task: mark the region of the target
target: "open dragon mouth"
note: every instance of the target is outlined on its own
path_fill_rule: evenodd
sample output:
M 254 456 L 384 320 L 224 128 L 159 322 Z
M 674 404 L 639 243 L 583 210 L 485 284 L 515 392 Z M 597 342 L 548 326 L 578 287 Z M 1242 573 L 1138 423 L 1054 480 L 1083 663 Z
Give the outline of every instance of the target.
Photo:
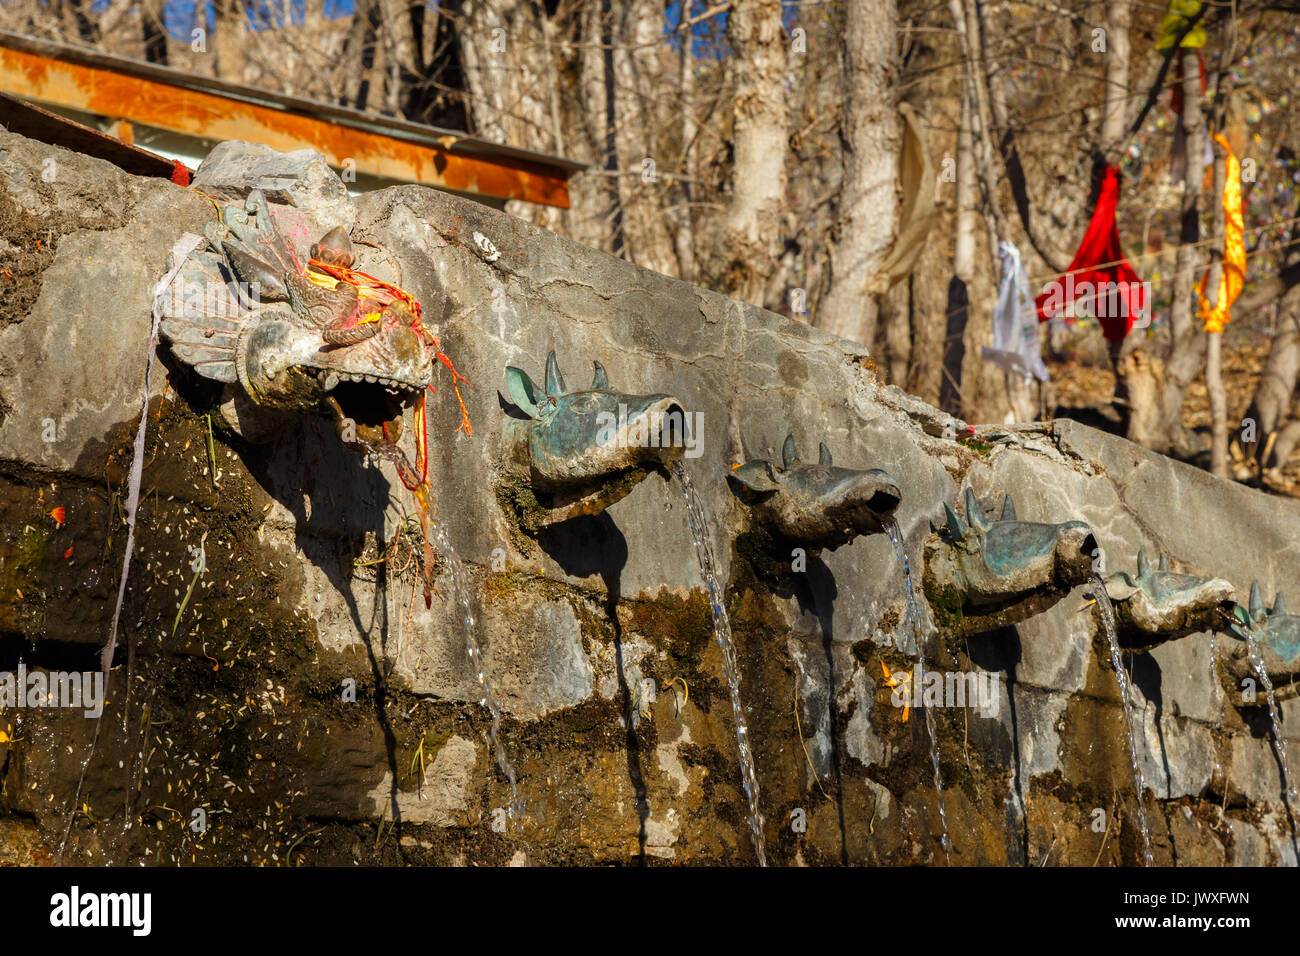
M 284 411 L 333 415 L 341 440 L 350 445 L 391 448 L 399 438 L 405 407 L 416 406 L 417 456 L 422 482 L 427 475 L 427 429 L 424 391 L 432 381 L 435 361 L 446 365 L 461 414 L 460 430 L 473 434 L 459 384 L 468 384 L 423 321 L 419 301 L 399 287 L 353 268 L 357 258 L 346 230 L 338 226 L 313 244 L 306 265 L 279 233 L 263 192 L 253 189 L 244 202 L 226 205 L 218 222 L 205 230 L 206 245 L 190 250 L 181 267 L 168 278 L 171 294 L 162 302 L 159 328 L 177 358 L 202 376 L 241 390 L 253 404 Z M 224 289 L 232 297 L 192 299 L 182 289 Z M 260 289 L 255 309 L 236 288 L 237 283 Z M 181 286 L 170 285 L 179 276 Z
M 383 376 L 320 371 L 317 377 L 325 391 L 324 402 L 334 416 L 336 425 L 342 437 L 349 438 L 349 422 L 355 428 L 355 438 L 368 443 L 391 442 L 400 439 L 404 410 L 418 401 L 423 389 Z

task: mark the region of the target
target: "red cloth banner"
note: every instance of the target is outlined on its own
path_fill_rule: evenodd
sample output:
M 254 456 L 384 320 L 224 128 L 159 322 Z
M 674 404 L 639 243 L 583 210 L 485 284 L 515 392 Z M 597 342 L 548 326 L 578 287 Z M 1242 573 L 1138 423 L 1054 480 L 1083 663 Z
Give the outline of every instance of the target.
M 1145 317 L 1150 306 L 1143 283 L 1126 259 L 1121 245 L 1115 220 L 1119 196 L 1119 173 L 1117 167 L 1106 167 L 1098 200 L 1086 232 L 1065 275 L 1047 285 L 1035 301 L 1040 322 L 1049 320 L 1067 304 L 1081 298 L 1087 299 L 1101 324 L 1105 338 L 1112 341 L 1123 341 L 1137 319 Z

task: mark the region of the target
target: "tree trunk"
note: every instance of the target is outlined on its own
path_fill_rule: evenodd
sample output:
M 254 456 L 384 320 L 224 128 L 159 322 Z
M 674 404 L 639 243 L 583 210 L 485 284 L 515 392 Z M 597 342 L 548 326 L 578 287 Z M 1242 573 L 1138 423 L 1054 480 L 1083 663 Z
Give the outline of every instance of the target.
M 1277 437 L 1268 453 L 1268 468 L 1272 470 L 1279 469 L 1284 466 L 1300 442 L 1300 420 L 1291 420 L 1277 432 Z
M 1129 40 L 1132 0 L 1110 0 L 1107 7 L 1106 52 L 1105 56 L 1106 70 L 1104 109 L 1101 143 L 1101 149 L 1108 165 L 1115 165 L 1121 160 L 1125 146 L 1127 125 L 1125 120 L 1129 102 L 1130 45 Z
M 145 59 L 149 62 L 166 65 L 168 61 L 167 50 L 167 32 L 163 20 L 163 0 L 146 0 L 140 6 L 140 19 Z M 222 1 L 218 0 L 218 29 L 221 24 Z M 238 0 L 223 0 L 227 4 L 234 3 Z
M 985 223 L 989 231 L 990 255 L 995 257 L 998 238 L 1009 235 L 998 200 L 998 188 L 991 131 L 993 112 L 988 82 L 988 70 L 993 67 L 985 61 L 977 0 L 950 0 L 950 7 L 967 67 L 964 84 L 971 97 L 971 116 L 972 148 L 985 199 Z
M 1255 443 L 1244 451 L 1255 460 L 1261 469 L 1285 463 L 1285 458 L 1278 459 L 1276 442 L 1280 442 L 1280 436 L 1275 436 L 1287 423 L 1293 393 L 1300 378 L 1300 303 L 1294 295 L 1272 302 L 1274 312 L 1273 333 L 1265 366 L 1244 419 L 1255 424 Z M 1239 314 L 1249 314 L 1245 295 L 1234 304 Z M 1300 223 L 1294 223 L 1290 230 L 1290 243 L 1300 237 Z M 1297 258 L 1296 245 L 1291 245 L 1285 258 L 1293 260 Z M 1293 263 L 1286 268 L 1293 268 L 1298 263 Z
M 660 175 L 660 163 L 668 167 L 671 157 L 659 149 L 658 132 L 665 128 L 666 102 L 660 92 L 669 85 L 669 48 L 662 41 L 663 6 L 655 0 L 632 0 L 612 7 L 617 26 L 611 58 L 614 113 L 613 125 L 619 175 L 617 181 L 625 223 L 626 256 L 633 262 L 667 275 L 678 276 L 679 268 L 669 227 L 668 203 L 669 177 Z
M 1253 443 L 1245 443 L 1244 453 L 1257 461 L 1260 466 L 1265 466 L 1264 453 L 1269 438 L 1286 422 L 1292 397 L 1300 370 L 1300 327 L 1295 308 L 1286 308 L 1284 303 L 1277 311 L 1276 319 L 1264 368 L 1243 421 L 1253 423 L 1255 437 Z
M 131 0 L 113 0 L 100 16 L 98 24 L 98 30 L 101 41 L 107 39 L 117 26 L 131 10 L 133 5 Z
M 1133 405 L 1128 434 L 1131 440 L 1164 454 L 1175 450 L 1186 456 L 1192 449 L 1185 435 L 1181 418 L 1185 393 L 1201 366 L 1206 340 L 1195 322 L 1192 307 L 1194 285 L 1201 269 L 1199 213 L 1204 151 L 1204 125 L 1196 49 L 1181 50 L 1183 62 L 1183 111 L 1181 121 L 1186 141 L 1186 164 L 1181 211 L 1180 246 L 1177 253 L 1170 312 L 1171 348 L 1168 358 L 1163 364 L 1164 382 L 1154 406 Z
M 912 325 L 911 321 L 912 303 L 910 291 L 910 282 L 902 281 L 893 286 L 881 299 L 881 313 L 883 317 L 885 341 L 885 357 L 888 368 L 888 381 L 906 389 L 911 351 Z
M 575 145 L 575 158 L 592 162 L 592 171 L 580 181 L 585 188 L 575 190 L 571 196 L 573 239 L 616 256 L 624 253 L 623 212 L 617 177 L 619 159 L 614 134 L 614 124 L 612 51 L 605 48 L 614 41 L 610 23 L 609 0 L 599 3 L 591 3 L 578 9 L 579 27 L 575 41 L 578 103 L 572 117 L 573 131 L 568 140 Z
M 1129 105 L 1130 44 L 1129 39 L 1132 0 L 1110 0 L 1107 11 L 1105 96 L 1100 152 L 1106 165 L 1118 166 L 1126 148 L 1127 132 L 1126 116 Z M 1119 415 L 1119 420 L 1124 431 L 1129 431 L 1132 415 L 1132 403 L 1129 384 L 1125 372 L 1128 367 L 1121 359 L 1124 343 L 1108 342 L 1108 353 L 1115 376 L 1115 383 L 1112 403 Z
M 785 105 L 786 49 L 780 0 L 739 0 L 733 6 L 728 23 L 728 34 L 735 60 L 736 85 L 733 101 L 733 152 L 732 193 L 724 213 L 717 261 L 724 263 L 723 287 L 730 296 L 761 306 L 765 283 L 781 252 L 781 229 L 785 197 L 788 112 Z
M 911 325 L 912 336 L 910 370 L 906 385 L 907 390 L 933 405 L 939 406 L 944 373 L 945 337 L 947 332 L 946 309 L 947 284 L 951 274 L 950 254 L 946 242 L 929 242 L 922 252 L 915 272 L 909 279 L 912 318 Z
M 1222 332 L 1209 332 L 1206 347 L 1205 381 L 1211 414 L 1211 472 L 1218 477 L 1229 478 L 1228 464 L 1226 395 L 1223 387 L 1221 358 Z M 1223 244 L 1215 242 L 1210 248 L 1211 264 L 1206 285 L 1207 302 L 1212 309 L 1217 303 L 1224 262 Z M 1216 142 L 1214 168 L 1214 196 L 1223 197 L 1226 180 L 1226 154 Z M 1212 236 L 1223 237 L 1226 229 L 1226 214 L 1221 200 L 1214 205 Z
M 502 0 L 489 4 L 470 0 L 459 4 L 457 27 L 463 74 L 473 116 L 475 134 L 513 147 L 534 149 L 544 143 L 553 127 L 550 105 L 549 84 L 550 73 L 545 58 L 547 43 L 545 31 L 527 0 Z
M 1226 394 L 1222 383 L 1222 362 L 1221 358 L 1222 332 L 1207 332 L 1205 373 L 1207 395 L 1211 413 L 1211 474 L 1225 479 L 1230 478 L 1228 467 Z
M 454 17 L 461 67 L 475 134 L 514 147 L 564 155 L 566 140 L 560 108 L 555 30 L 544 6 L 525 0 L 500 0 L 496 3 L 460 2 Z M 554 209 L 512 200 L 506 204 L 506 212 L 549 229 L 569 226 L 572 217 Z
M 1060 248 L 1052 235 L 1041 227 L 1042 219 L 1033 217 L 1026 178 L 1006 100 L 1005 88 L 999 77 L 1000 68 L 995 59 L 985 55 L 984 81 L 987 85 L 989 106 L 992 115 L 991 134 L 995 138 L 1022 227 L 1032 247 L 1051 271 L 1064 272 L 1071 258 L 1068 252 Z M 984 39 L 995 34 L 988 6 L 975 0 L 979 23 Z
M 1244 313 L 1250 313 L 1276 301 L 1300 283 L 1300 262 L 1293 262 L 1280 270 L 1276 275 L 1258 281 L 1250 293 L 1242 296 L 1237 303 L 1238 309 Z
M 871 281 L 893 242 L 897 215 L 896 185 L 901 135 L 896 86 L 899 68 L 896 44 L 898 15 L 895 0 L 856 0 L 846 5 L 843 44 L 844 93 L 842 111 L 843 174 L 837 238 L 831 249 L 831 285 L 819 307 L 815 325 L 871 348 L 876 333 L 877 307 Z
M 968 85 L 964 85 L 957 146 L 957 228 L 953 261 L 953 272 L 950 280 L 945 312 L 946 320 L 943 355 L 943 374 L 939 396 L 940 407 L 954 415 L 961 416 L 969 411 L 963 399 L 962 368 L 965 352 L 964 338 L 969 308 L 969 285 L 974 273 L 977 217 L 975 200 L 977 187 L 972 132 L 974 104 Z
M 393 114 L 399 116 L 404 115 L 405 99 L 414 99 L 418 92 L 418 83 L 423 71 L 419 58 L 409 0 L 379 0 L 385 42 L 394 81 L 390 83 L 387 99 L 388 109 Z
M 371 28 L 371 16 L 374 0 L 356 0 L 353 17 L 344 47 L 344 57 L 345 70 L 342 82 L 343 90 L 342 96 L 344 104 L 358 110 L 365 110 L 369 92 L 366 82 L 367 71 L 373 60 L 373 44 Z
M 680 277 L 687 282 L 696 282 L 698 274 L 694 245 L 695 222 L 693 204 L 693 191 L 695 144 L 698 130 L 694 111 L 696 107 L 695 86 L 695 58 L 691 33 L 688 28 L 680 37 L 681 45 L 679 67 L 681 106 L 681 154 L 678 165 L 681 176 L 676 194 L 680 203 L 675 234 L 675 247 L 679 263 Z M 682 8 L 685 17 L 686 4 Z
M 247 33 L 247 14 L 243 0 L 214 0 L 215 18 L 216 76 L 224 81 L 242 84 L 246 80 L 244 76 L 247 65 L 246 53 Z

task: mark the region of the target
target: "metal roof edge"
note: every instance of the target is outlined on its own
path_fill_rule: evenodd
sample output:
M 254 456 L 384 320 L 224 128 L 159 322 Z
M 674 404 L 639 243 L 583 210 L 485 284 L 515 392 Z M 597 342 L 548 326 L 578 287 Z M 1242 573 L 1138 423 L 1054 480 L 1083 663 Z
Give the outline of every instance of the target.
M 426 145 L 436 145 L 452 153 L 474 154 L 541 165 L 564 171 L 565 178 L 588 167 L 587 163 L 492 142 L 467 133 L 365 112 L 292 95 L 274 93 L 186 72 L 175 68 L 139 61 L 78 46 L 37 38 L 0 29 L 0 45 L 36 55 L 109 70 L 178 87 L 253 103 L 267 108 L 307 115 L 364 131 L 376 132 Z

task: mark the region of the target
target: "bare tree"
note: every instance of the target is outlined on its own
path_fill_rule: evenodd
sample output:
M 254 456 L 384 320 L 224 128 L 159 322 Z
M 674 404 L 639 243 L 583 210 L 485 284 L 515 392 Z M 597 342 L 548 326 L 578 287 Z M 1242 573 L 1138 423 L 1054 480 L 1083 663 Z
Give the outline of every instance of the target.
M 1116 404 L 1131 411 L 1127 434 L 1157 450 L 1188 455 L 1199 449 L 1181 424 L 1188 387 L 1201 374 L 1206 338 L 1195 320 L 1192 288 L 1217 238 L 1201 238 L 1201 169 L 1206 124 L 1196 52 L 1176 46 L 1165 55 L 1136 40 L 1158 26 L 1164 10 L 1130 0 L 1097 0 L 1067 7 L 1051 0 L 948 0 L 864 0 L 786 5 L 782 0 L 626 0 L 358 0 L 351 16 L 326 16 L 323 0 L 307 0 L 303 21 L 243 0 L 215 0 L 216 29 L 203 52 L 193 50 L 171 7 L 164 25 L 161 0 L 110 0 L 101 11 L 86 0 L 11 0 L 0 6 L 0 26 L 243 83 L 456 128 L 510 145 L 585 160 L 591 167 L 571 180 L 569 211 L 509 202 L 507 210 L 599 249 L 791 314 L 884 352 L 878 366 L 890 379 L 975 421 L 1033 414 L 1032 397 L 978 357 L 990 338 L 999 239 L 1017 243 L 1033 282 L 1060 274 L 1093 206 L 1084 198 L 1100 165 L 1125 165 L 1126 187 L 1119 228 L 1130 240 L 1132 207 L 1156 230 L 1152 244 L 1174 252 L 1171 313 L 1150 336 L 1130 337 L 1116 384 Z M 1300 358 L 1294 301 L 1281 298 L 1300 281 L 1300 263 L 1283 242 L 1251 256 L 1249 284 L 1232 311 L 1243 325 L 1262 307 L 1276 313 L 1274 339 L 1249 412 L 1262 428 L 1252 468 L 1272 472 L 1300 442 L 1300 425 L 1289 421 Z M 1280 37 L 1293 28 L 1295 0 L 1240 0 L 1234 5 L 1203 4 L 1203 27 L 1220 50 L 1219 77 L 1263 36 Z M 1175 75 L 1180 75 L 1188 164 L 1180 194 L 1154 186 L 1166 153 L 1149 123 Z M 1256 102 L 1273 102 L 1297 78 L 1282 58 L 1268 68 L 1263 58 L 1251 66 Z M 1274 121 L 1250 124 L 1264 151 L 1284 156 L 1300 147 L 1281 110 Z M 930 156 L 954 162 L 955 189 L 936 177 Z M 1221 431 L 1223 415 L 1211 354 L 1207 382 Z M 1251 193 L 1252 211 L 1276 202 L 1266 189 Z M 1233 22 L 1252 31 L 1242 45 L 1227 39 Z M 1224 365 L 1234 345 L 1219 345 Z
M 1254 428 L 1254 444 L 1238 456 L 1253 462 L 1246 474 L 1271 471 L 1284 464 L 1300 440 L 1300 423 L 1290 421 L 1291 402 L 1300 374 L 1300 293 L 1294 293 L 1256 307 L 1249 306 L 1247 295 L 1243 295 L 1234 306 L 1238 315 L 1247 315 L 1256 308 L 1269 308 L 1273 316 L 1269 348 L 1264 367 L 1244 417 Z M 1300 221 L 1293 221 L 1285 247 L 1283 273 L 1300 261 Z M 1294 219 L 1300 219 L 1300 205 L 1296 205 Z M 1267 284 L 1267 280 L 1257 285 L 1256 292 Z
M 844 76 L 842 122 L 843 175 L 836 238 L 831 251 L 831 285 L 815 317 L 817 326 L 869 346 L 873 343 L 877 320 L 876 295 L 885 290 L 872 282 L 894 239 L 897 216 L 896 187 L 901 130 L 897 107 L 898 58 L 897 53 L 897 9 L 894 0 L 857 0 L 846 5 L 842 51 Z
M 221 79 L 236 83 L 244 83 L 247 64 L 245 40 L 247 32 L 247 11 L 244 0 L 214 0 L 216 72 Z
M 734 68 L 732 193 L 725 209 L 720 237 L 721 247 L 714 259 L 725 264 L 721 281 L 728 293 L 746 301 L 762 304 L 766 276 L 781 252 L 781 228 L 786 179 L 785 170 L 788 132 L 784 90 L 786 75 L 786 49 L 780 0 L 737 0 L 730 14 L 728 33 L 736 63 Z
M 1226 396 L 1222 379 L 1222 332 L 1207 330 L 1205 380 L 1211 413 L 1211 471 L 1215 476 L 1228 478 L 1227 426 Z M 1210 249 L 1211 262 L 1206 285 L 1207 302 L 1211 310 L 1217 305 L 1224 265 L 1223 247 L 1216 243 Z M 1213 174 L 1215 195 L 1223 196 L 1226 180 L 1226 151 L 1216 142 Z M 1212 236 L 1219 237 L 1224 236 L 1226 221 L 1224 205 L 1220 202 L 1214 206 Z
M 943 378 L 939 393 L 941 407 L 954 414 L 969 414 L 962 392 L 962 371 L 965 352 L 965 336 L 970 300 L 969 289 L 973 279 L 975 267 L 977 212 L 977 174 L 973 148 L 974 98 L 969 84 L 965 84 L 957 143 L 956 167 L 957 187 L 957 225 L 951 278 L 948 285 L 943 362 Z
M 1200 241 L 1200 201 L 1205 143 L 1198 57 L 1196 49 L 1183 49 L 1174 55 L 1182 56 L 1182 105 L 1181 123 L 1186 145 L 1186 162 L 1180 218 L 1179 240 L 1170 307 L 1171 349 L 1162 364 L 1156 359 L 1129 360 L 1125 373 L 1132 394 L 1136 375 L 1157 376 L 1160 383 L 1142 382 L 1138 387 L 1153 400 L 1139 404 L 1134 394 L 1128 432 L 1130 439 L 1162 453 L 1175 449 L 1187 455 L 1191 447 L 1182 424 L 1182 408 L 1187 389 L 1200 370 L 1206 340 L 1194 320 L 1192 307 L 1194 283 L 1200 272 L 1203 259 Z

